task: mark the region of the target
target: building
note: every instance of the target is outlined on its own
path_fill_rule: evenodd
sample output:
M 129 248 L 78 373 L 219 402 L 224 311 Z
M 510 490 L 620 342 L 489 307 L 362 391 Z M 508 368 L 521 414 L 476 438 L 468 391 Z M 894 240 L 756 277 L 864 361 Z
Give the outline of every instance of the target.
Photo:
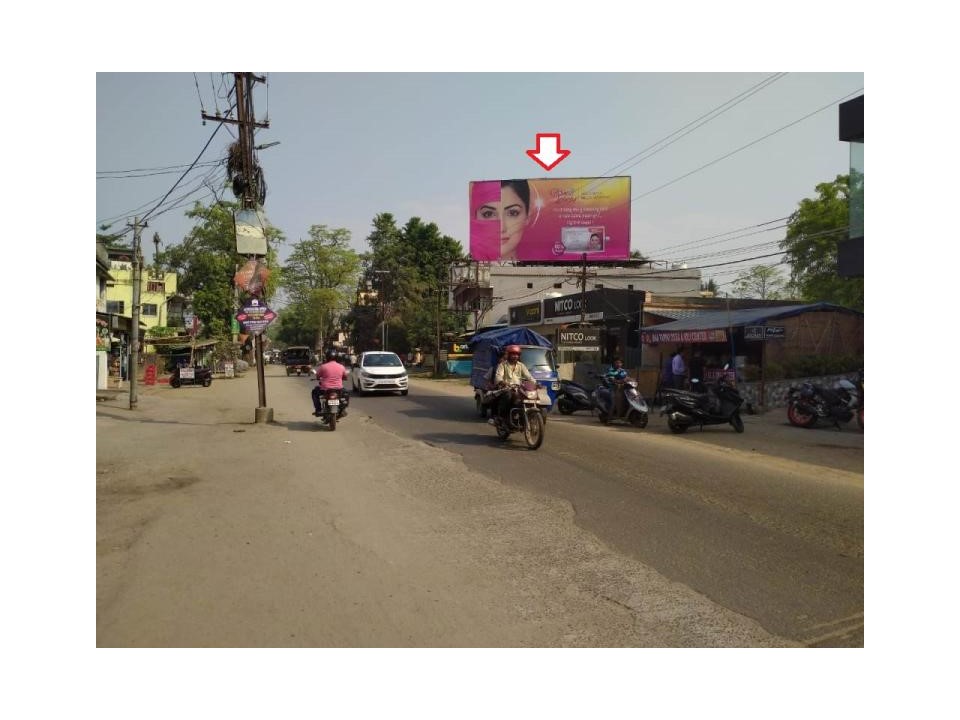
M 103 243 L 97 242 L 96 247 L 96 388 L 99 390 L 108 388 L 109 364 L 109 357 L 112 343 L 111 339 L 113 326 L 110 316 L 107 312 L 107 288 L 114 280 L 109 271 L 109 259 Z
M 483 325 L 509 322 L 509 307 L 570 294 L 578 290 L 578 276 L 583 269 L 576 265 L 553 265 L 534 263 L 503 264 L 495 263 L 471 263 L 452 268 L 451 305 L 456 311 L 473 315 L 473 328 Z M 660 295 L 683 297 L 700 297 L 701 270 L 682 267 L 659 268 L 638 260 L 627 260 L 620 262 L 600 263 L 586 266 L 587 290 L 611 289 L 629 291 L 645 291 Z
M 645 359 L 660 363 L 661 369 L 675 350 L 681 352 L 689 369 L 696 362 L 704 370 L 703 379 L 710 381 L 729 363 L 736 381 L 759 382 L 759 389 L 752 396 L 757 404 L 767 405 L 763 382 L 782 379 L 784 367 L 812 360 L 821 365 L 829 359 L 850 363 L 858 358 L 861 363 L 864 351 L 864 313 L 829 303 L 787 304 L 783 301 L 766 301 L 765 305 L 716 309 L 701 309 L 673 321 L 645 326 L 641 332 Z
M 864 96 L 862 95 L 839 105 L 839 140 L 850 143 L 850 175 L 849 224 L 848 238 L 838 244 L 838 275 L 842 277 L 863 277 L 864 273 Z
M 172 272 L 165 273 L 149 267 L 144 267 L 141 276 L 140 301 L 140 320 L 143 328 L 162 327 L 169 325 L 170 311 L 168 304 L 170 300 L 177 297 L 177 274 Z M 108 312 L 132 319 L 133 284 L 133 250 L 125 248 L 107 248 L 110 264 L 110 271 L 114 278 L 114 285 L 108 289 L 107 296 Z

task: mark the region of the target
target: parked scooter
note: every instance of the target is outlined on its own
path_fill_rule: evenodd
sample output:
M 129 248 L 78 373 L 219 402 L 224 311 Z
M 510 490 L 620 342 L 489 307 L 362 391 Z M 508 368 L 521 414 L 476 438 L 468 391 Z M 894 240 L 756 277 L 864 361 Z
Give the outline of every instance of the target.
M 592 398 L 596 408 L 599 421 L 604 424 L 614 421 L 625 421 L 638 428 L 643 428 L 647 426 L 649 415 L 649 407 L 639 391 L 637 382 L 628 377 L 622 380 L 616 380 L 605 378 L 594 390 Z
M 788 397 L 787 416 L 790 423 L 797 427 L 812 428 L 821 420 L 830 421 L 839 431 L 841 422 L 848 423 L 856 414 L 862 428 L 862 409 L 857 388 L 852 382 L 844 378 L 838 381 L 830 388 L 805 381 L 801 386 L 791 387 Z
M 592 411 L 594 408 L 594 403 L 590 392 L 583 386 L 571 381 L 560 379 L 560 390 L 557 396 L 557 408 L 561 414 L 568 415 L 579 410 L 585 410 Z
M 661 391 L 664 404 L 660 415 L 666 415 L 668 426 L 673 433 L 683 433 L 693 425 L 703 426 L 729 423 L 738 434 L 744 432 L 744 424 L 739 412 L 743 399 L 739 393 L 722 375 L 716 383 L 704 385 L 705 392 L 698 392 L 675 389 L 665 389 Z
M 493 410 L 493 419 L 497 434 L 501 440 L 506 440 L 513 432 L 521 432 L 529 449 L 536 450 L 542 445 L 545 428 L 545 413 L 542 406 L 549 407 L 548 399 L 540 396 L 538 383 L 525 380 L 519 385 L 514 385 L 489 392 L 494 402 L 504 393 L 510 393 L 511 403 L 506 422 Z

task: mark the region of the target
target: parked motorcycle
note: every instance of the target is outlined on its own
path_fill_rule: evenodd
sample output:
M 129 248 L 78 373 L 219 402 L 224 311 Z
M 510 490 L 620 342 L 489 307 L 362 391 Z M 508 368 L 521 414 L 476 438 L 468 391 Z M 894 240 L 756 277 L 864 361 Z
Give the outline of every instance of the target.
M 791 387 L 788 395 L 787 418 L 792 425 L 803 428 L 813 428 L 820 419 L 832 422 L 838 430 L 841 422 L 849 422 L 857 413 L 862 428 L 862 408 L 859 403 L 857 387 L 848 379 L 841 379 L 830 388 L 809 382 L 805 382 L 798 386 Z
M 178 388 L 182 385 L 201 385 L 208 388 L 212 382 L 212 370 L 202 367 L 183 367 L 177 366 L 174 371 L 170 379 L 170 386 L 173 388 Z
M 581 385 L 572 381 L 560 379 L 560 390 L 557 396 L 557 408 L 561 414 L 568 415 L 579 410 L 586 410 L 591 411 L 595 408 L 591 392 Z
M 864 374 L 863 368 L 858 372 L 857 381 L 858 400 L 857 419 L 858 425 L 861 430 L 863 430 L 864 424 Z
M 494 401 L 507 392 L 510 396 L 510 406 L 506 422 L 493 409 L 493 418 L 497 434 L 501 440 L 506 440 L 513 432 L 521 432 L 529 449 L 536 450 L 542 445 L 545 429 L 545 413 L 542 406 L 549 406 L 548 402 L 544 403 L 538 391 L 539 387 L 536 382 L 524 381 L 519 385 L 513 385 L 490 392 Z
M 319 399 L 320 409 L 319 414 L 315 413 L 322 423 L 327 425 L 331 431 L 335 431 L 339 420 L 343 418 L 347 413 L 347 409 L 349 405 L 349 394 L 346 390 L 342 389 L 333 389 L 321 390 Z
M 744 399 L 739 393 L 722 375 L 716 383 L 703 385 L 705 392 L 697 392 L 675 389 L 665 389 L 661 391 L 664 404 L 660 414 L 667 416 L 668 426 L 673 433 L 684 433 L 690 426 L 699 425 L 701 429 L 704 425 L 730 424 L 738 434 L 744 432 L 744 424 L 739 411 Z
M 639 392 L 637 381 L 630 378 L 619 380 L 604 378 L 602 382 L 594 389 L 592 398 L 597 410 L 598 418 L 601 423 L 606 424 L 612 421 L 625 421 L 638 428 L 645 428 L 648 422 L 649 410 L 647 403 Z M 618 404 L 618 393 L 622 396 Z

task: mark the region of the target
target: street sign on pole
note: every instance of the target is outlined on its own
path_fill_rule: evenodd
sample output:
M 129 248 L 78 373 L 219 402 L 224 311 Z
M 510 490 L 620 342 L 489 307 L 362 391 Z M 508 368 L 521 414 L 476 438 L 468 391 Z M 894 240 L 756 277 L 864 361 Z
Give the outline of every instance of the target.
M 255 336 L 261 335 L 264 330 L 270 325 L 277 316 L 276 313 L 269 308 L 264 301 L 257 298 L 249 298 L 245 303 L 241 311 L 237 313 L 236 318 L 246 332 Z

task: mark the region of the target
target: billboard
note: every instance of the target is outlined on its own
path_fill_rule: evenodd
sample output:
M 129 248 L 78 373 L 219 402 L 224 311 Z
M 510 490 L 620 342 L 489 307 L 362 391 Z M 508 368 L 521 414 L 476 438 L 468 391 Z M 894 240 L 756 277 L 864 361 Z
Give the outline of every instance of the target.
M 630 176 L 607 178 L 558 178 L 473 181 L 469 183 L 470 233 L 470 254 L 475 261 L 525 260 L 555 262 L 577 262 L 585 253 L 589 260 L 625 260 L 630 254 Z

